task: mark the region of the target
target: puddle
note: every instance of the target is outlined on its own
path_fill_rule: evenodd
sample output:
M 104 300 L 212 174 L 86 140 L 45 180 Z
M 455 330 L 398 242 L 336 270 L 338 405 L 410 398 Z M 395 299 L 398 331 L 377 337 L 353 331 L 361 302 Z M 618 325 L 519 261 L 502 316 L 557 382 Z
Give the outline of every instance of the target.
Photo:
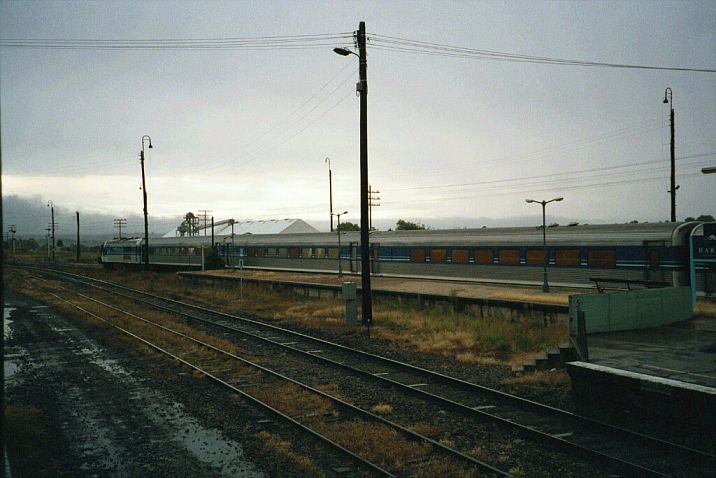
M 4 377 L 7 382 L 18 370 L 19 368 L 18 363 L 13 359 L 21 357 L 23 354 L 8 354 L 7 349 L 3 361 Z M 4 318 L 3 322 L 4 324 L 3 328 L 4 332 L 4 341 L 9 341 L 12 337 L 12 331 L 10 327 L 13 322 L 10 318 L 12 312 L 17 309 L 10 307 L 4 307 Z
M 197 460 L 209 464 L 223 476 L 250 478 L 261 478 L 265 476 L 262 472 L 258 471 L 245 455 L 241 446 L 237 443 L 224 437 L 220 431 L 203 427 L 195 418 L 185 414 L 183 405 L 175 402 L 172 406 L 164 408 L 154 405 L 149 405 L 146 412 L 154 417 L 158 421 L 171 422 L 173 429 L 182 431 L 177 432 L 174 439 L 183 445 Z
M 12 312 L 17 309 L 10 307 L 4 307 L 4 340 L 9 340 L 12 336 L 12 331 L 10 330 L 10 326 L 13 322 L 10 318 Z

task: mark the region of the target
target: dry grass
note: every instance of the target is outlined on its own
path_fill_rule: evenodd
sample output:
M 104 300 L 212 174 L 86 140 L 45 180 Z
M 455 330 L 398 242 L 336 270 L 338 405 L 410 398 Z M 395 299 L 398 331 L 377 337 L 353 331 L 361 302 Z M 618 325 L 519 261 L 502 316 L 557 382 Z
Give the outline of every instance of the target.
M 393 408 L 391 405 L 387 404 L 377 404 L 373 406 L 372 405 L 371 410 L 372 412 L 379 415 L 387 415 L 392 413 L 393 412 Z
M 380 425 L 363 422 L 341 422 L 337 424 L 326 424 L 321 431 L 324 435 L 349 449 L 390 470 L 403 470 L 408 463 L 429 453 L 431 446 L 409 441 L 396 430 Z
M 525 374 L 521 376 L 509 378 L 502 383 L 513 385 L 537 385 L 558 386 L 562 387 L 570 384 L 570 378 L 566 371 L 562 370 L 557 370 L 553 371 L 537 371 Z
M 716 318 L 716 302 L 704 300 L 700 300 L 695 303 L 694 309 L 694 313 L 703 316 L 707 317 Z
M 282 384 L 259 389 L 252 392 L 253 396 L 286 414 L 294 418 L 299 418 L 308 419 L 312 421 L 322 420 L 327 416 L 337 416 L 337 412 L 329 400 L 314 393 L 306 390 L 292 383 L 282 383 Z
M 482 475 L 473 465 L 456 463 L 455 460 L 447 457 L 440 458 L 416 465 L 414 473 L 411 476 L 418 478 L 432 478 L 439 477 L 462 478 L 474 478 Z
M 456 313 L 450 305 L 439 305 L 428 308 L 412 305 L 410 301 L 382 300 L 374 301 L 374 319 L 373 336 L 390 341 L 394 347 L 423 353 L 452 358 L 469 365 L 493 365 L 509 362 L 514 355 L 538 353 L 567 339 L 567 323 L 551 323 L 545 327 L 542 317 L 528 318 L 501 313 L 482 318 L 478 310 L 467 308 L 464 312 Z M 232 313 L 248 312 L 278 320 L 290 320 L 307 326 L 333 330 L 339 333 L 352 331 L 344 322 L 344 304 L 339 297 L 306 298 L 289 291 L 280 291 L 264 285 L 243 284 L 243 300 L 239 299 L 238 284 L 220 284 L 215 286 L 180 280 L 173 274 L 149 272 L 92 270 L 89 274 L 132 287 L 145 288 L 149 283 L 149 291 L 192 303 Z
M 425 424 L 421 423 L 419 424 L 415 424 L 407 428 L 418 434 L 437 440 L 439 440 L 440 436 L 445 432 L 445 429 L 436 425 L 432 424 Z
M 277 470 L 291 469 L 295 474 L 293 476 L 304 476 L 321 477 L 325 476 L 321 469 L 314 464 L 311 459 L 303 455 L 299 455 L 293 451 L 290 443 L 283 440 L 280 437 L 265 431 L 257 433 L 257 437 L 263 450 L 272 457 Z

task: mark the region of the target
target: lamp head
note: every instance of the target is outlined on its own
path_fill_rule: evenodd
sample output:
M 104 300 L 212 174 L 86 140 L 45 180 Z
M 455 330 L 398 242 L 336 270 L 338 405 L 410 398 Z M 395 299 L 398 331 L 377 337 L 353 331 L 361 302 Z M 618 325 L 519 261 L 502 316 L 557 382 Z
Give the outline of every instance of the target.
M 148 148 L 151 149 L 153 148 L 151 141 L 151 139 L 150 139 Z
M 665 104 L 669 103 L 668 102 L 668 101 L 666 93 L 665 92 L 665 96 L 663 102 Z
M 528 203 L 534 203 L 537 201 L 530 199 L 526 199 L 525 202 Z
M 563 200 L 565 198 L 561 197 L 557 197 L 559 198 L 556 198 L 553 200 L 558 202 Z
M 334 48 L 333 51 L 338 54 L 342 56 L 347 56 L 353 53 L 352 51 L 342 48 Z

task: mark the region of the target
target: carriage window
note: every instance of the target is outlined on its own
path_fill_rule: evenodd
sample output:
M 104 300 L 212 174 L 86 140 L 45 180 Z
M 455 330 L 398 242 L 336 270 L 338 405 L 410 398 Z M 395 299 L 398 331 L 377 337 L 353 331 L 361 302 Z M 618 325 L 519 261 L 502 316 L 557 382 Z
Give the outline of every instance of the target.
M 488 249 L 476 249 L 475 252 L 475 263 L 480 264 L 493 264 L 493 254 L 492 250 Z
M 315 257 L 319 259 L 324 258 L 325 256 L 325 248 L 321 247 L 317 247 L 319 248 L 315 248 Z
M 588 262 L 589 266 L 594 267 L 616 267 L 616 255 L 614 250 L 593 250 L 588 252 Z
M 266 249 L 262 247 L 261 247 L 257 249 L 258 257 L 265 257 L 266 253 Z
M 452 249 L 452 263 L 469 263 L 469 253 L 467 249 Z
M 410 261 L 413 262 L 425 262 L 425 250 L 422 248 L 411 248 L 410 251 Z
M 278 251 L 278 257 L 280 257 L 284 258 L 288 256 L 288 249 L 286 248 L 279 248 Z
M 556 265 L 563 266 L 579 266 L 581 263 L 581 255 L 579 250 L 557 250 L 555 256 L 555 261 Z
M 306 258 L 311 258 L 312 256 L 313 248 L 302 248 L 301 253 L 301 257 Z
M 517 249 L 501 249 L 499 252 L 499 263 L 507 265 L 519 265 L 520 255 L 520 251 Z
M 338 248 L 336 247 L 330 247 L 332 248 L 328 248 L 328 257 L 332 259 L 337 259 L 338 257 Z
M 430 256 L 431 262 L 436 263 L 445 263 L 447 260 L 447 250 L 442 248 L 438 249 L 432 247 L 430 251 Z
M 544 249 L 530 249 L 526 251 L 526 264 L 531 265 L 543 265 L 545 262 L 545 257 L 546 255 Z
M 289 254 L 290 258 L 294 259 L 299 258 L 300 254 L 300 248 L 296 247 L 290 247 L 289 250 Z

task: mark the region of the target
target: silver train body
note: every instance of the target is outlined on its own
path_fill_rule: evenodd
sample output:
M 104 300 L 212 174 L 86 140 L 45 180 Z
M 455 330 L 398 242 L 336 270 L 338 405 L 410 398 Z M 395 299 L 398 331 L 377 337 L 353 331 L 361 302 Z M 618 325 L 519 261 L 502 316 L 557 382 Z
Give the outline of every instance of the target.
M 545 258 L 548 264 L 550 284 L 589 285 L 591 277 L 660 281 L 675 285 L 688 285 L 689 233 L 699 222 L 684 223 L 661 223 L 561 226 L 547 228 L 545 249 L 542 228 L 508 228 L 402 231 L 377 231 L 370 234 L 372 274 L 453 279 L 471 279 L 534 284 L 541 283 Z M 358 232 L 341 233 L 340 238 L 336 232 L 330 233 L 216 236 L 214 243 L 228 267 L 239 267 L 328 272 L 360 273 L 360 238 Z M 182 237 L 149 239 L 149 261 L 153 266 L 176 267 L 190 269 L 200 268 L 212 245 L 210 236 L 186 236 Z M 144 240 L 135 238 L 109 241 L 102 248 L 100 261 L 107 266 L 142 264 Z M 697 274 L 698 289 L 703 290 L 712 273 L 704 270 Z

